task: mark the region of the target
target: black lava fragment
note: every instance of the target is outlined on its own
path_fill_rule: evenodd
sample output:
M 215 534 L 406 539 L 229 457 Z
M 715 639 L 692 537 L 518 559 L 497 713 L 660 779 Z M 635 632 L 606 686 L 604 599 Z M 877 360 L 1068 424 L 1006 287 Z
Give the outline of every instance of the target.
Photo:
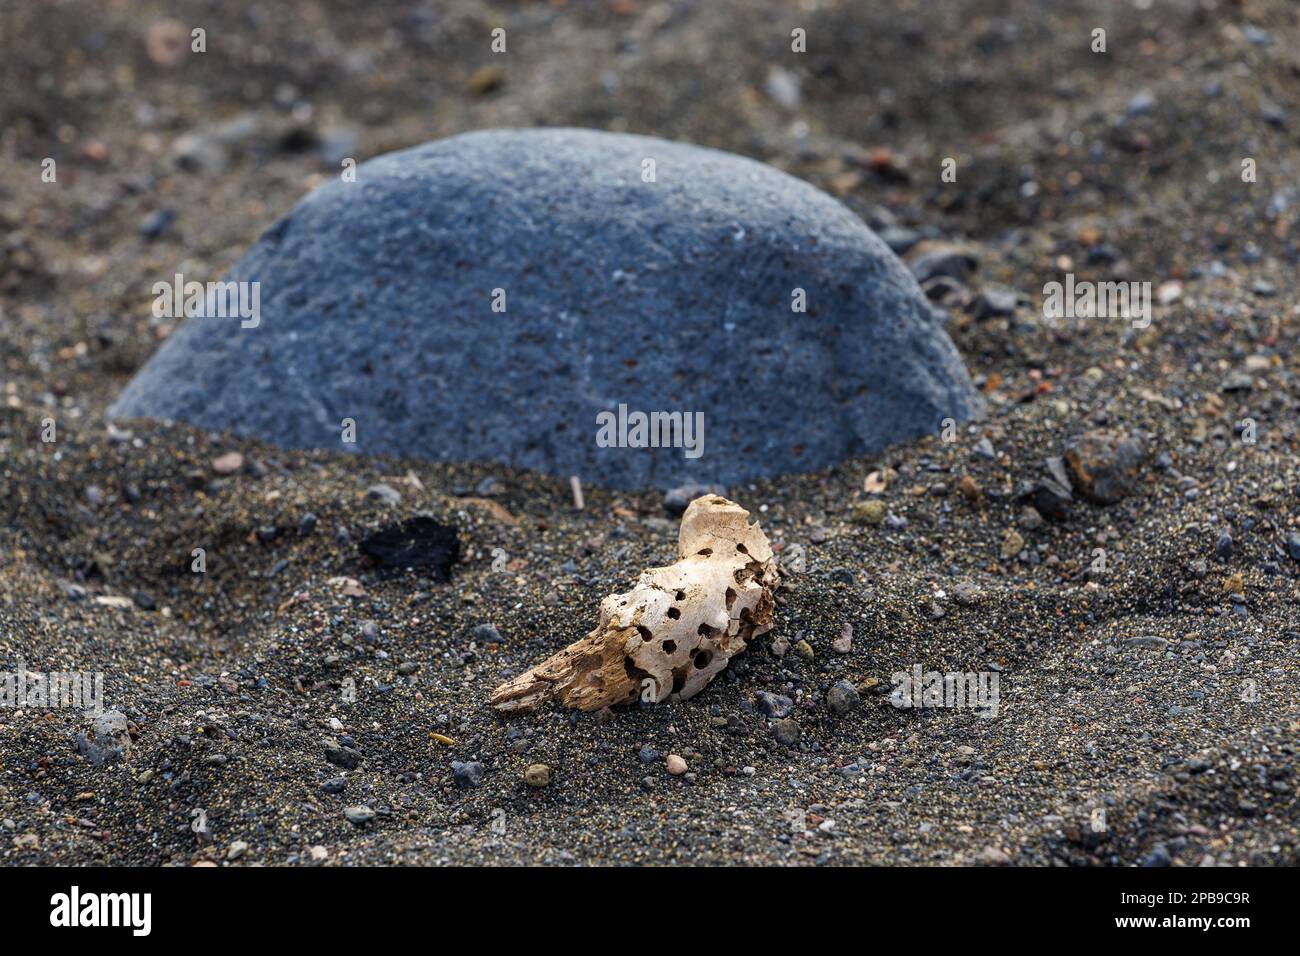
M 360 542 L 359 549 L 385 569 L 432 569 L 436 580 L 444 582 L 450 580 L 451 569 L 459 561 L 460 549 L 456 529 L 426 516 L 415 516 L 395 525 L 391 525 L 369 535 Z

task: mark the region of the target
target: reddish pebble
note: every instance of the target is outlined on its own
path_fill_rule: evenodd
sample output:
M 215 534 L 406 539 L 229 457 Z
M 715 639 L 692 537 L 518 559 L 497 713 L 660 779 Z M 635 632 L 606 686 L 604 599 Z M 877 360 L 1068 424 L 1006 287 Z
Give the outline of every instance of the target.
M 241 453 L 232 451 L 222 455 L 212 461 L 212 470 L 219 475 L 231 475 L 242 469 L 244 461 Z

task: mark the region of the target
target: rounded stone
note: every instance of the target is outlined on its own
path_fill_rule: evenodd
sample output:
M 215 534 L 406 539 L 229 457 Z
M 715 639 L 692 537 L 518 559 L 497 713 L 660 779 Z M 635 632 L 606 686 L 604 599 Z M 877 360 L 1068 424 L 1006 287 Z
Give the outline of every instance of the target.
M 831 686 L 826 695 L 826 701 L 831 710 L 837 714 L 845 714 L 857 707 L 860 702 L 859 694 L 853 684 L 846 680 L 840 680 Z
M 128 721 L 125 715 L 119 711 L 111 710 L 98 715 L 92 723 L 91 736 L 81 748 L 93 765 L 98 766 L 129 758 L 132 746 Z
M 778 742 L 786 746 L 793 746 L 799 742 L 801 735 L 801 730 L 798 720 L 792 717 L 788 717 L 777 722 L 774 728 L 774 735 Z
M 233 267 L 222 289 L 200 311 L 216 314 L 216 300 L 242 288 L 244 312 L 186 317 L 110 409 L 114 417 L 172 419 L 297 447 L 319 447 L 438 460 L 491 460 L 614 487 L 672 487 L 690 482 L 731 484 L 773 474 L 817 470 L 977 414 L 981 405 L 954 347 L 909 271 L 851 211 L 814 187 L 769 166 L 728 153 L 646 137 L 570 129 L 474 132 L 382 156 L 308 195 Z M 158 307 L 175 300 L 154 287 Z

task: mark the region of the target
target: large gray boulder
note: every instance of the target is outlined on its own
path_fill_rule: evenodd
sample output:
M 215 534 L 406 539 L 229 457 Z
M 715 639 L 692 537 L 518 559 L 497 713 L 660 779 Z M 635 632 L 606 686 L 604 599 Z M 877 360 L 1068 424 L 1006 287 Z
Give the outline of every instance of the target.
M 111 415 L 173 419 L 298 447 L 323 447 L 442 460 L 491 460 L 615 487 L 670 486 L 689 481 L 733 483 L 760 476 L 818 469 L 939 428 L 943 419 L 972 417 L 980 406 L 957 352 L 907 269 L 853 213 L 812 186 L 760 163 L 718 151 L 643 137 L 571 129 L 493 130 L 459 136 L 380 157 L 357 168 L 355 182 L 336 181 L 308 195 L 234 266 L 227 281 L 258 283 L 260 309 L 254 318 L 217 317 L 212 296 L 199 317 L 188 317 L 120 395 Z M 636 413 L 680 413 L 638 433 Z M 632 447 L 654 435 L 682 447 Z

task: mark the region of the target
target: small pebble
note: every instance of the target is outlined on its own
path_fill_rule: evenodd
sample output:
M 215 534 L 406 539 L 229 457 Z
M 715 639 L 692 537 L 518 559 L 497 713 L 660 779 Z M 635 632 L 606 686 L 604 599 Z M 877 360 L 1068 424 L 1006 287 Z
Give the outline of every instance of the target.
M 787 716 L 793 711 L 794 703 L 790 697 L 760 690 L 756 695 L 758 709 L 766 716 L 776 718 L 783 718 Z
M 465 762 L 453 761 L 451 767 L 456 784 L 460 787 L 465 788 L 477 787 L 482 783 L 483 769 L 482 763 L 477 761 Z
M 832 641 L 832 650 L 838 654 L 847 654 L 851 652 L 852 647 L 853 629 L 851 623 L 846 622 L 842 626 L 840 635 Z
M 801 735 L 800 725 L 795 718 L 791 717 L 777 722 L 774 729 L 774 735 L 777 741 L 786 746 L 792 746 L 798 743 Z
M 860 699 L 857 691 L 853 684 L 846 680 L 841 680 L 832 685 L 826 696 L 827 704 L 834 713 L 839 714 L 848 713 L 858 706 Z
M 362 826 L 368 823 L 374 819 L 376 813 L 368 806 L 361 805 L 346 808 L 343 812 L 346 819 L 350 822 L 357 826 Z
M 226 476 L 234 474 L 242 469 L 244 465 L 244 459 L 241 453 L 233 451 L 224 454 L 213 460 L 211 464 L 212 470 L 219 475 Z
M 1222 562 L 1226 562 L 1232 557 L 1233 551 L 1233 540 L 1229 532 L 1223 531 L 1218 537 L 1215 544 L 1215 554 L 1218 560 Z
M 874 526 L 883 523 L 886 511 L 885 503 L 877 499 L 873 499 L 866 501 L 860 502 L 854 506 L 853 516 L 855 521 Z
M 400 493 L 389 485 L 384 483 L 380 483 L 369 487 L 367 490 L 367 497 L 373 500 L 378 500 L 389 506 L 395 506 L 400 504 L 402 499 Z

